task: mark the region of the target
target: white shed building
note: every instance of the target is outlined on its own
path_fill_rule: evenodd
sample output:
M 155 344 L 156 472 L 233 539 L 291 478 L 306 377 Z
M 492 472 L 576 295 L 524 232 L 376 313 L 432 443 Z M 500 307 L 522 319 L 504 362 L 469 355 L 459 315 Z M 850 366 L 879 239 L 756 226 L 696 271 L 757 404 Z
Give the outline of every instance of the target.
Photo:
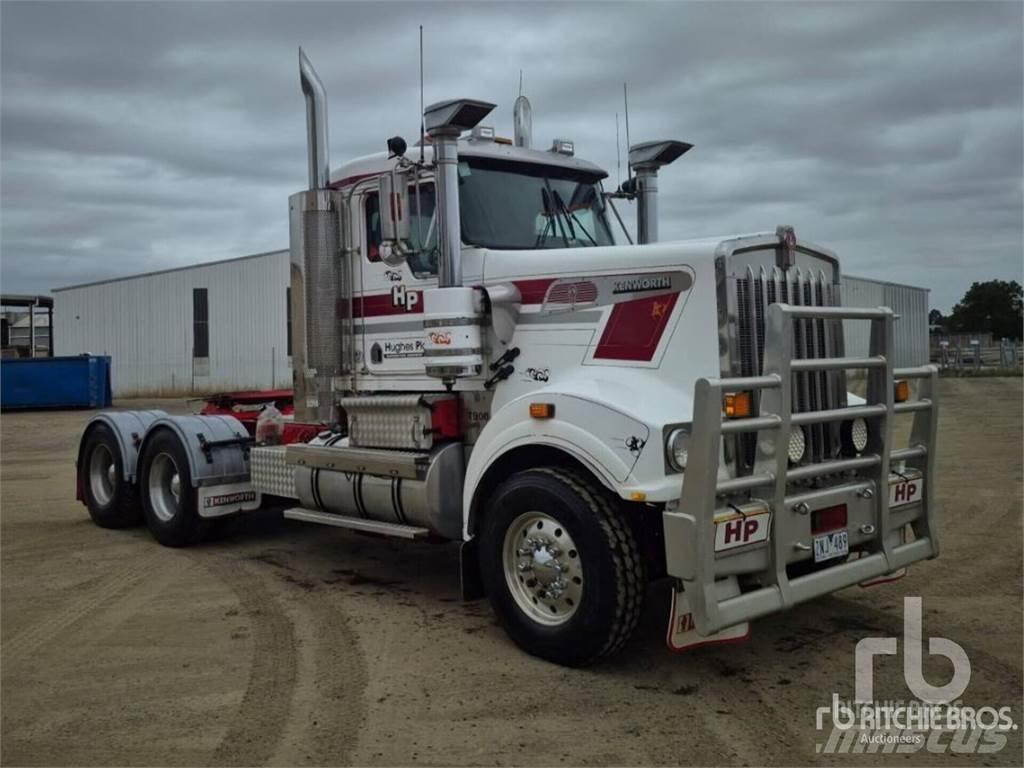
M 113 395 L 118 397 L 175 395 L 249 389 L 291 388 L 292 384 L 288 310 L 289 258 L 287 249 L 228 260 L 55 289 L 54 332 L 56 355 L 103 354 L 111 356 Z M 891 306 L 900 317 L 896 323 L 897 365 L 904 367 L 928 362 L 928 290 L 857 277 L 843 276 L 843 303 L 849 306 Z M 868 323 L 846 322 L 846 353 L 851 356 L 868 355 Z
M 289 257 L 287 249 L 228 260 L 55 289 L 54 332 L 56 355 L 101 354 L 111 356 L 113 396 L 117 397 L 176 395 L 230 390 L 288 388 L 292 386 L 288 326 Z
M 929 362 L 929 289 L 889 282 L 850 276 L 842 276 L 842 304 L 852 307 L 871 307 L 886 306 L 891 308 L 897 316 L 894 327 L 896 357 L 894 364 L 899 367 L 911 367 L 925 365 Z M 845 350 L 847 355 L 860 357 L 869 355 L 870 337 L 870 323 L 859 321 L 844 321 Z

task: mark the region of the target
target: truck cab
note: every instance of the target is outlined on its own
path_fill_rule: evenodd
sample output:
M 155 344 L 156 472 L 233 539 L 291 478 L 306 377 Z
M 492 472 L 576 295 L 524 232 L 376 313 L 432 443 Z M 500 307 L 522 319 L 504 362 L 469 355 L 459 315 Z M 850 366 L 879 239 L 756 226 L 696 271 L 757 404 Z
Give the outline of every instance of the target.
M 602 188 L 604 170 L 575 156 L 573 143 L 556 139 L 549 150 L 532 149 L 519 105 L 514 140 L 502 140 L 481 123 L 495 105 L 469 98 L 439 102 L 424 110 L 425 138 L 412 150 L 398 136 L 387 141 L 388 151 L 328 170 L 325 90 L 308 60 L 300 52 L 300 80 L 307 102 L 310 186 L 289 199 L 295 421 L 261 441 L 231 416 L 171 417 L 158 412 L 102 413 L 87 426 L 79 450 L 79 495 L 98 524 L 117 527 L 144 519 L 160 543 L 178 547 L 200 540 L 210 519 L 255 509 L 266 498 L 286 500 L 286 518 L 400 538 L 462 541 L 459 567 L 464 597 L 487 596 L 507 633 L 525 651 L 568 666 L 591 663 L 619 650 L 635 629 L 650 580 L 668 578 L 673 586 L 666 643 L 675 650 L 746 637 L 752 620 L 854 584 L 896 578 L 909 564 L 938 555 L 933 497 L 936 368 L 894 369 L 893 311 L 842 307 L 840 262 L 832 251 L 797 238 L 794 228 L 674 242 L 658 241 L 657 182 L 659 171 L 691 148 L 681 141 L 646 142 L 630 147 L 630 181 L 611 194 Z M 638 243 L 617 243 L 615 198 L 636 200 Z M 871 351 L 866 357 L 849 357 L 842 342 L 844 320 L 871 325 Z M 893 423 L 904 413 L 913 420 L 909 441 L 897 445 Z M 866 397 L 848 394 L 847 376 L 864 375 Z

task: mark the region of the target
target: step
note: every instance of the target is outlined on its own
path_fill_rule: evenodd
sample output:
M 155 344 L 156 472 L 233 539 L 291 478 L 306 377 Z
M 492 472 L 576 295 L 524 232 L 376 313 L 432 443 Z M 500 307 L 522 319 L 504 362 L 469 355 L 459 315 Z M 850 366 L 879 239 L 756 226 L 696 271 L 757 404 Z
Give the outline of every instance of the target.
M 324 446 L 301 444 L 292 444 L 287 447 L 285 458 L 287 464 L 319 469 L 366 474 L 387 477 L 397 477 L 405 479 L 423 479 L 429 466 L 429 454 L 422 452 L 337 446 Z
M 418 539 L 427 537 L 430 531 L 426 528 L 338 515 L 320 511 L 296 507 L 285 510 L 283 514 L 285 518 L 320 524 L 395 537 L 409 539 Z

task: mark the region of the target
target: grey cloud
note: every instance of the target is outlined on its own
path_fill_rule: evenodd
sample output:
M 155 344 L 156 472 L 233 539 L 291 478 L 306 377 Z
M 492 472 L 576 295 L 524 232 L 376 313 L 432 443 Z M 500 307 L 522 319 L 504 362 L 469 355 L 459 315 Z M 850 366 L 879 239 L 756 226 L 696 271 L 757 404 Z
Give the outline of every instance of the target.
M 56 285 L 282 247 L 287 241 L 286 197 L 304 183 L 304 114 L 296 80 L 296 47 L 305 45 L 328 86 L 331 99 L 331 147 L 334 164 L 382 148 L 384 138 L 398 132 L 413 140 L 418 129 L 417 24 L 426 28 L 426 99 L 468 94 L 500 102 L 492 122 L 507 134 L 521 68 L 534 109 L 536 141 L 569 135 L 580 153 L 616 174 L 615 112 L 621 112 L 621 82 L 629 81 L 632 140 L 679 136 L 697 147 L 662 176 L 664 237 L 684 237 L 770 229 L 783 222 L 839 253 L 848 272 L 931 286 L 933 305 L 947 310 L 973 279 L 1022 277 L 1022 7 L 1015 3 L 647 3 L 641 4 L 355 3 L 5 3 L 0 4 L 0 127 L 1 278 L 5 290 L 37 292 Z

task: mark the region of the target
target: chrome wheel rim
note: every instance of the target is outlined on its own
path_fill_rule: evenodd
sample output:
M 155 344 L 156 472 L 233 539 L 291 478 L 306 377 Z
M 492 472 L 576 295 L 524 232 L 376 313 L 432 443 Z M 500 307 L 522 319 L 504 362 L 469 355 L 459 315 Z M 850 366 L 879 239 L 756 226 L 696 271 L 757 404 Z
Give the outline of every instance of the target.
M 99 505 L 106 506 L 112 502 L 115 493 L 117 478 L 116 464 L 111 450 L 105 445 L 100 444 L 95 446 L 91 454 L 89 464 L 89 485 L 93 497 Z
M 583 588 L 583 569 L 578 550 L 567 528 L 561 523 L 544 513 L 533 511 L 518 516 L 506 530 L 503 548 L 503 568 L 508 588 L 519 609 L 531 619 L 546 626 L 556 626 L 567 622 L 578 610 Z
M 148 493 L 151 506 L 156 517 L 165 523 L 176 517 L 180 507 L 181 487 L 180 473 L 173 457 L 166 453 L 160 453 L 153 460 L 150 466 L 148 486 Z

